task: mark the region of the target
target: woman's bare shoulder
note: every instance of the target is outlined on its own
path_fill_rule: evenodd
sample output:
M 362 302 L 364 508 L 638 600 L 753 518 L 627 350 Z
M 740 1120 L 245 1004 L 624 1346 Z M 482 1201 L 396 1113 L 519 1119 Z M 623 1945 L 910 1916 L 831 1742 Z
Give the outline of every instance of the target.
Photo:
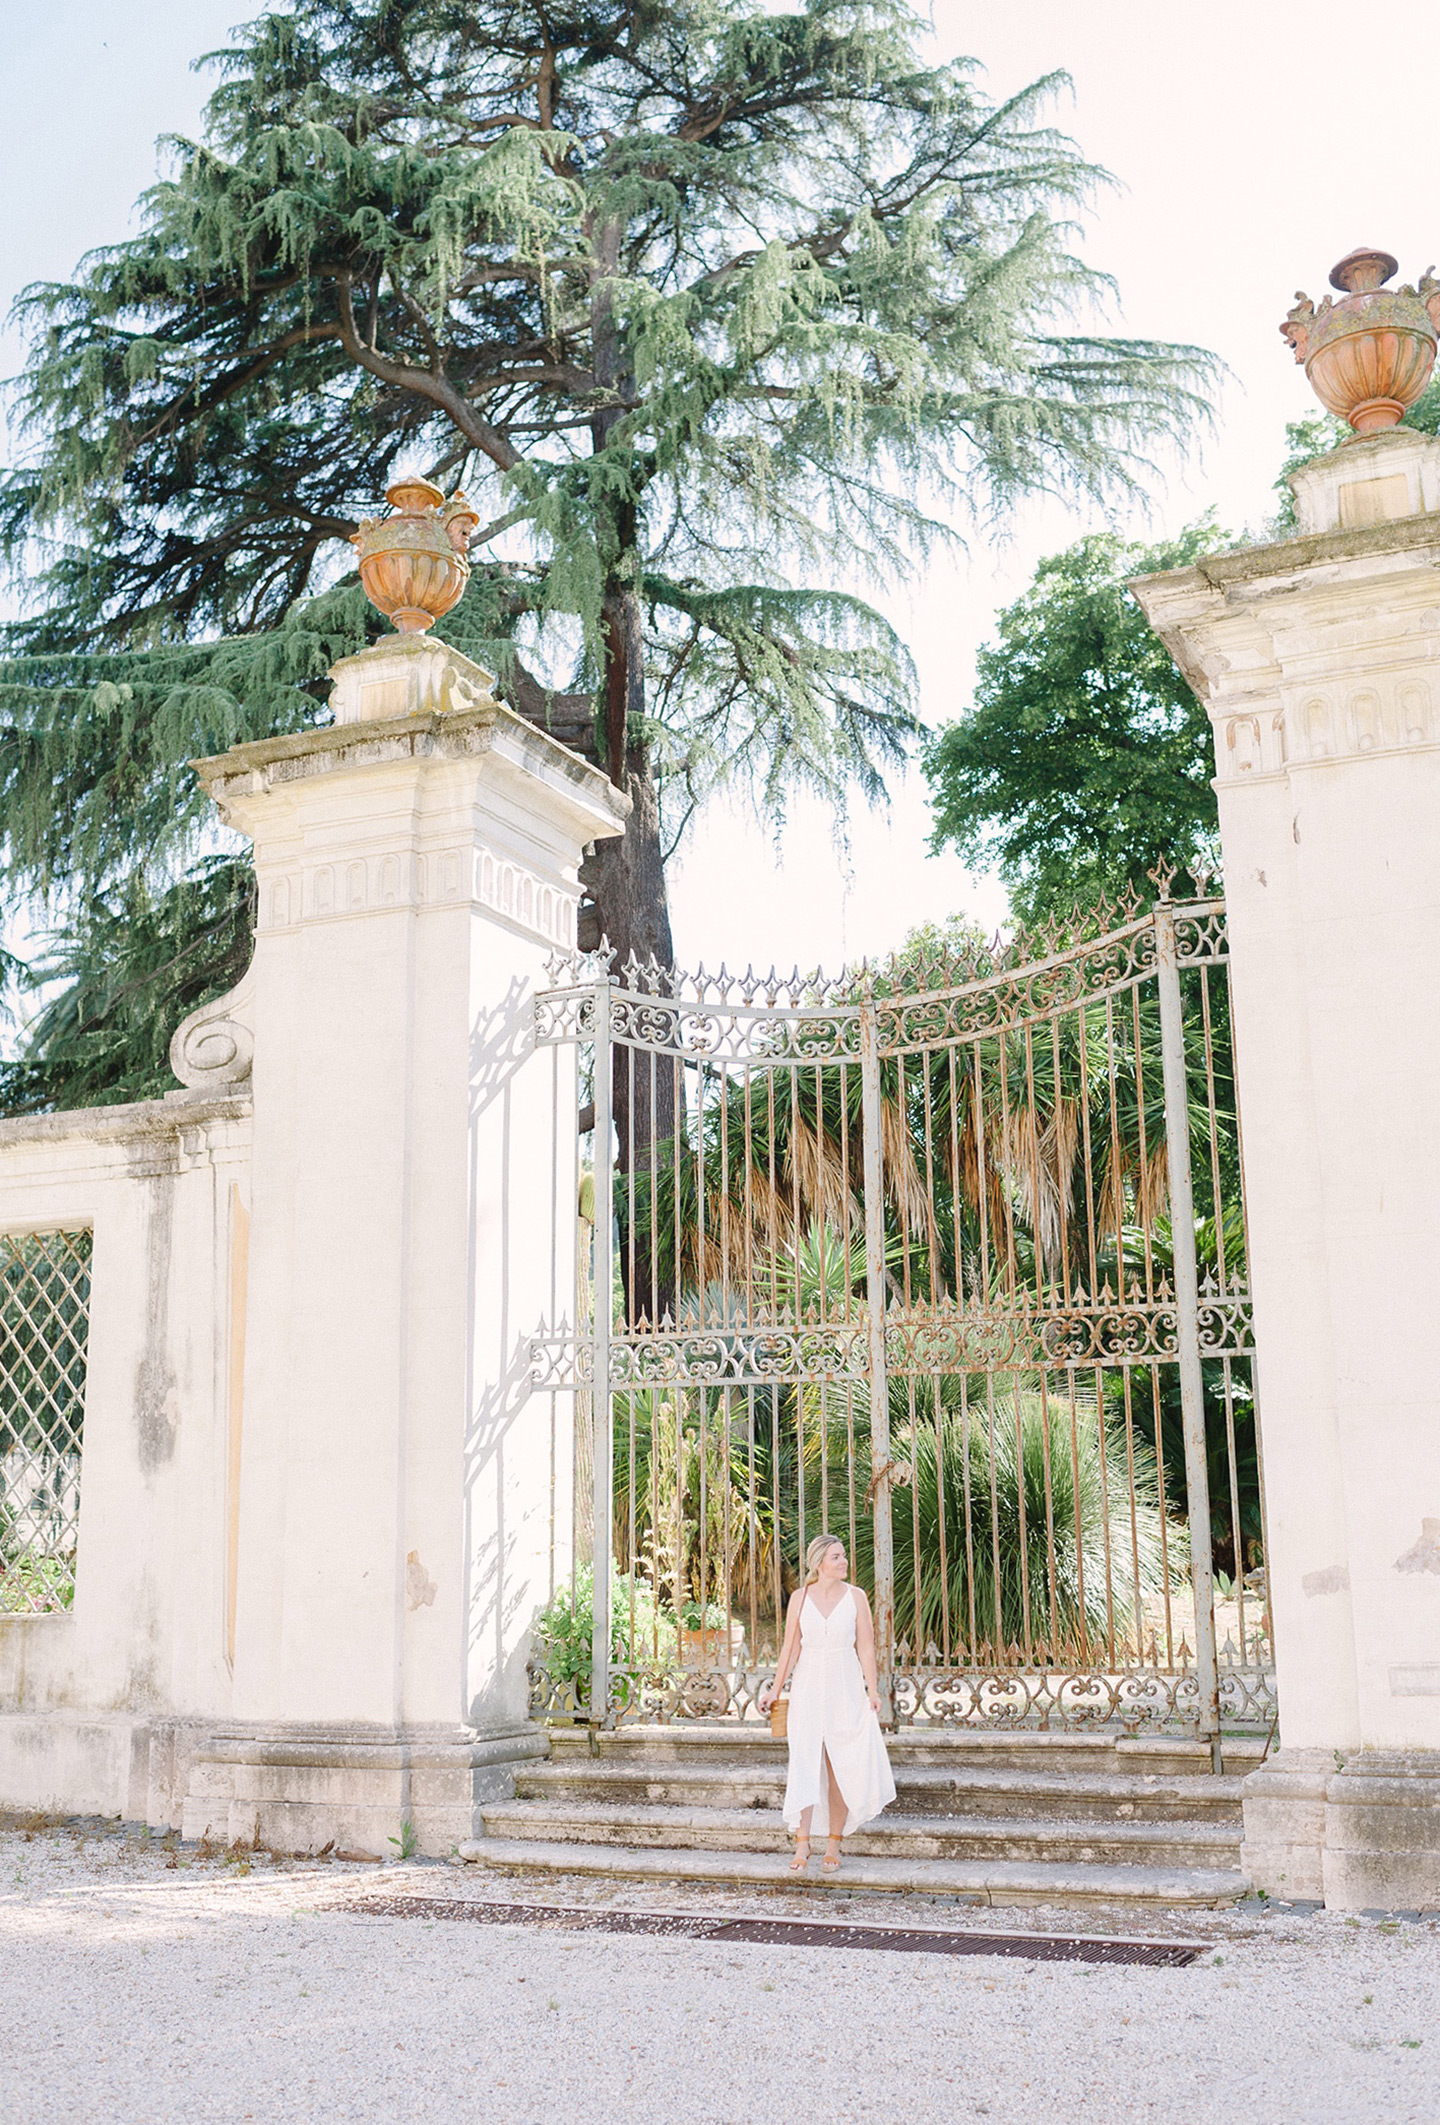
M 870 1605 L 868 1597 L 863 1588 L 852 1582 L 852 1589 L 857 1606 L 868 1615 L 870 1611 Z
M 797 1615 L 803 1606 L 807 1589 L 802 1585 L 794 1591 L 790 1597 L 787 1611 L 787 1615 L 792 1616 Z

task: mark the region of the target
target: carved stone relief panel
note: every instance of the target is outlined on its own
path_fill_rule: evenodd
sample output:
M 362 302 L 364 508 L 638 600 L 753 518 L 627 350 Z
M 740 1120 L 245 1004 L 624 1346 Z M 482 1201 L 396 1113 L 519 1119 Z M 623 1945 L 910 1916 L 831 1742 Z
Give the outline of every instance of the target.
M 1421 677 L 1365 685 L 1347 693 L 1340 708 L 1328 695 L 1314 694 L 1275 718 L 1282 745 L 1273 765 L 1359 756 L 1440 741 L 1440 720 L 1431 686 Z
M 1229 757 L 1227 767 L 1229 775 L 1241 775 L 1261 769 L 1263 762 L 1259 719 L 1254 716 L 1237 716 L 1229 719 L 1225 727 L 1225 742 Z
M 1354 749 L 1360 752 L 1372 751 L 1383 746 L 1387 740 L 1379 695 L 1372 690 L 1364 689 L 1351 695 L 1348 704 L 1348 716 L 1351 743 Z
M 299 922 L 348 918 L 375 909 L 434 906 L 463 902 L 465 881 L 470 878 L 469 899 L 546 942 L 566 949 L 575 945 L 577 896 L 515 862 L 487 851 L 473 852 L 455 848 L 414 856 L 387 855 L 369 860 L 354 859 L 339 869 L 326 863 L 306 872 L 270 878 L 263 887 L 259 926 L 266 931 L 286 929 Z
M 1429 689 L 1422 681 L 1403 684 L 1398 693 L 1400 737 L 1402 742 L 1411 744 L 1424 742 L 1437 736 L 1432 702 Z
M 1323 697 L 1315 697 L 1305 703 L 1300 712 L 1302 740 L 1301 752 L 1303 757 L 1317 759 L 1331 757 L 1335 751 L 1334 722 L 1332 705 Z

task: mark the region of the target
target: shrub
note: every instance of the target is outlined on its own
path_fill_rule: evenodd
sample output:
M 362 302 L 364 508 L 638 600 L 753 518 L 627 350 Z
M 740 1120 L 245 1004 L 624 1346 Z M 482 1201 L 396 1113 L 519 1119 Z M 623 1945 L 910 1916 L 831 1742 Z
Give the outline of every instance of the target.
M 559 1587 L 536 1622 L 536 1650 L 553 1682 L 560 1686 L 587 1681 L 591 1669 L 593 1624 L 593 1566 L 578 1566 L 572 1582 Z M 610 1602 L 612 1662 L 630 1665 L 632 1641 L 636 1666 L 666 1668 L 674 1664 L 678 1650 L 678 1633 L 674 1617 L 657 1606 L 652 1588 L 644 1581 L 612 1573 Z
M 1181 1581 L 1189 1565 L 1185 1526 L 1165 1517 L 1153 1455 L 1100 1415 L 1094 1403 L 1020 1384 L 988 1408 L 983 1389 L 963 1407 L 959 1377 L 946 1377 L 917 1400 L 915 1420 L 894 1428 L 897 1455 L 911 1463 L 911 1489 L 894 1493 L 894 1545 L 897 1636 L 910 1639 L 914 1657 L 925 1658 L 931 1645 L 978 1657 L 1089 1658 L 1137 1641 L 1145 1598 Z

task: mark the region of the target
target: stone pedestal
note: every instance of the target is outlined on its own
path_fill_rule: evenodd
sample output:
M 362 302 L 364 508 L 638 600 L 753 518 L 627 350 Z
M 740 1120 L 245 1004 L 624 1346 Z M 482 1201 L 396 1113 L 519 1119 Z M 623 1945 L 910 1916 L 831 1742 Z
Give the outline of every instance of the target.
M 1250 1779 L 1246 1802 L 1247 1860 L 1257 1885 L 1275 1894 L 1320 1893 L 1338 1907 L 1416 1906 L 1432 1891 L 1433 1751 L 1440 1750 L 1440 1506 L 1440 1375 L 1434 1333 L 1440 1242 L 1440 975 L 1440 441 L 1398 429 L 1346 445 L 1293 475 L 1303 536 L 1137 582 L 1134 593 L 1211 713 L 1231 943 L 1239 1101 L 1245 1153 L 1282 1753 Z
M 1335 1752 L 1282 1748 L 1245 1780 L 1241 1867 L 1253 1886 L 1286 1901 L 1324 1901 L 1324 1862 L 1327 1786 L 1339 1763 Z
M 403 1826 L 411 1825 L 419 1851 L 443 1856 L 479 1833 L 479 1812 L 485 1801 L 513 1796 L 515 1764 L 548 1754 L 545 1734 L 531 1724 L 480 1735 L 458 1726 L 428 1729 L 417 1723 L 387 1731 L 363 1724 L 258 1722 L 248 1727 L 226 1726 L 207 1736 L 192 1757 L 181 1828 L 186 1838 L 217 1837 L 227 1842 L 284 1852 L 316 1852 L 331 1844 L 338 1854 L 393 1858 L 404 1848 Z
M 393 638 L 335 668 L 334 727 L 239 747 L 198 767 L 224 819 L 254 838 L 259 898 L 257 949 L 242 1008 L 253 1043 L 253 1141 L 234 1566 L 232 1719 L 195 1757 L 185 1804 L 185 1830 L 308 1852 L 330 1845 L 388 1856 L 409 1821 L 423 1851 L 445 1852 L 472 1833 L 476 1801 L 503 1789 L 507 1764 L 544 1748 L 527 1722 L 526 1659 L 530 1625 L 568 1558 L 569 1433 L 567 1398 L 531 1393 L 527 1343 L 539 1324 L 573 1314 L 578 1101 L 573 1050 L 535 1049 L 531 1000 L 551 952 L 574 943 L 578 866 L 587 843 L 622 832 L 626 803 L 595 770 L 494 701 L 486 674 L 439 643 Z
M 1326 1903 L 1337 1909 L 1440 1910 L 1440 1749 L 1363 1749 L 1327 1781 L 1323 1876 Z

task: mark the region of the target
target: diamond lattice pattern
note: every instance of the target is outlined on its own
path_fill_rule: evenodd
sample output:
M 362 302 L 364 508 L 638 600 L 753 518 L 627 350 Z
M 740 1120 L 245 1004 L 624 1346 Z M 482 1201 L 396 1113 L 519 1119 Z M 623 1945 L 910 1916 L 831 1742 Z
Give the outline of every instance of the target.
M 74 1594 L 89 1313 L 92 1234 L 86 1229 L 0 1237 L 0 1613 L 36 1613 L 70 1608 Z

